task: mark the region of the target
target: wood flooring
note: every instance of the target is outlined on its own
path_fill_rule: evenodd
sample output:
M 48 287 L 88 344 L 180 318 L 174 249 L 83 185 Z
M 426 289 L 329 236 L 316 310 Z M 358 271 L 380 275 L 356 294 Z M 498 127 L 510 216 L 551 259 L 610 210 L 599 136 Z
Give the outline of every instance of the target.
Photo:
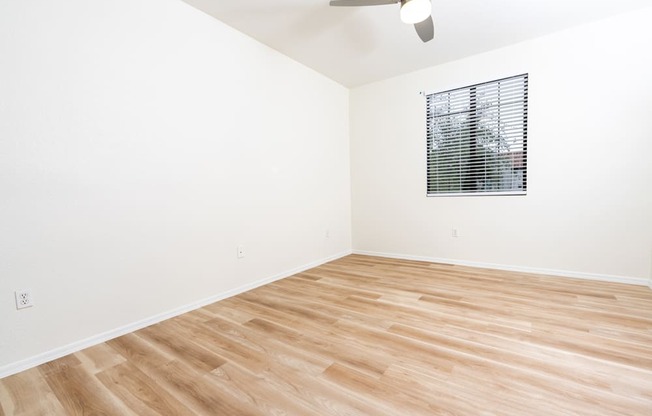
M 546 415 L 652 415 L 652 291 L 647 287 L 521 274 L 501 271 L 352 255 L 324 265 L 0 380 L 0 415 L 471 415 Z

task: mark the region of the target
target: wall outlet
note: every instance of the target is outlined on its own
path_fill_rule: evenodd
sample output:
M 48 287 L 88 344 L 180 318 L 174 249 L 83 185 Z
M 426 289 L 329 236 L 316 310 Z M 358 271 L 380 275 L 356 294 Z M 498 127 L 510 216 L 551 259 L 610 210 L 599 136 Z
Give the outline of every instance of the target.
M 326 229 L 325 233 L 325 237 L 326 239 L 330 239 L 330 229 Z
M 245 256 L 245 247 L 242 245 L 238 245 L 237 248 L 237 258 L 244 258 Z
M 458 230 L 456 228 L 452 228 L 452 231 L 451 236 L 454 238 L 458 238 L 459 234 L 458 236 Z
M 15 292 L 15 296 L 16 306 L 17 309 L 21 309 L 30 307 L 34 306 L 33 299 L 32 295 L 30 290 L 20 290 Z

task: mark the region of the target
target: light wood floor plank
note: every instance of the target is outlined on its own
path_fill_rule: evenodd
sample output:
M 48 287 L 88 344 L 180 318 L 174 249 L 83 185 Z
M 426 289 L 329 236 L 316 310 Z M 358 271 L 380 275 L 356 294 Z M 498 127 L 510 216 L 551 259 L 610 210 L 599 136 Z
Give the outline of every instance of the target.
M 0 381 L 0 415 L 314 415 L 569 416 L 652 416 L 652 290 L 644 287 L 412 261 L 351 255 L 54 361 Z
M 118 414 L 128 416 L 138 416 L 121 402 L 114 399 L 113 395 L 96 379 L 89 374 L 80 366 L 73 367 L 67 367 L 55 372 L 51 371 L 44 375 L 48 384 L 55 394 L 64 409 L 66 414 L 77 415 L 86 415 L 109 416 Z
M 161 415 L 190 416 L 196 414 L 178 401 L 175 397 L 132 364 L 125 362 L 97 374 L 98 378 L 104 385 L 108 389 L 139 416 Z
M 50 387 L 42 376 L 38 369 L 34 368 L 4 379 L 0 383 L 0 408 L 4 408 L 4 414 L 8 415 L 25 416 L 35 416 L 64 415 L 65 412 L 59 401 Z

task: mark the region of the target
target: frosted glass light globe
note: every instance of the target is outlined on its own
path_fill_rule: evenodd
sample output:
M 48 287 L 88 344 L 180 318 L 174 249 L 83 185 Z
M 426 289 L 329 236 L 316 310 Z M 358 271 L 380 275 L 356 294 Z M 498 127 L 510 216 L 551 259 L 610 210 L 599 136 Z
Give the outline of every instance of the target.
M 431 15 L 432 6 L 430 0 L 402 0 L 401 4 L 400 15 L 402 21 L 407 24 L 415 24 L 423 21 Z

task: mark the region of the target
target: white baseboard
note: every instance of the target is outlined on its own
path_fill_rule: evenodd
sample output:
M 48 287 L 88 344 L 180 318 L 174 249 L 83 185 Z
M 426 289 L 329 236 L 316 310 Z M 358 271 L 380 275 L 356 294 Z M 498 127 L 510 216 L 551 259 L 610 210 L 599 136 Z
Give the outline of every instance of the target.
M 450 259 L 446 259 L 423 256 L 419 256 L 404 254 L 377 252 L 358 250 L 353 250 L 353 254 L 365 255 L 408 260 L 423 261 L 434 263 L 439 263 L 502 270 L 545 275 L 601 281 L 630 284 L 634 285 L 649 286 L 652 288 L 652 282 L 648 279 L 642 278 L 621 276 L 598 274 L 549 269 L 489 263 L 478 262 Z
M 351 249 L 339 253 L 259 280 L 212 296 L 153 316 L 85 339 L 51 350 L 23 360 L 0 367 L 0 379 L 29 369 L 45 363 L 96 345 L 160 322 L 216 302 L 293 275 L 351 254 Z

